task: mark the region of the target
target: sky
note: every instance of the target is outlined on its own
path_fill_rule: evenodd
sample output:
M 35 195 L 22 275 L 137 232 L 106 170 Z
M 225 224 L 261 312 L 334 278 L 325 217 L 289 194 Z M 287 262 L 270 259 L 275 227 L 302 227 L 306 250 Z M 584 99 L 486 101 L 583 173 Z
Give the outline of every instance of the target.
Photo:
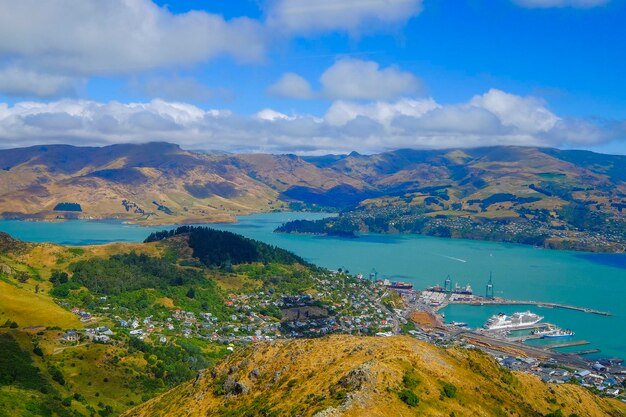
M 84 146 L 169 141 L 191 150 L 312 154 L 360 152 L 373 153 L 400 148 L 447 148 L 504 145 L 550 146 L 626 154 L 626 0 L 203 0 L 185 1 L 163 0 L 0 0 L 0 148 L 62 143 Z

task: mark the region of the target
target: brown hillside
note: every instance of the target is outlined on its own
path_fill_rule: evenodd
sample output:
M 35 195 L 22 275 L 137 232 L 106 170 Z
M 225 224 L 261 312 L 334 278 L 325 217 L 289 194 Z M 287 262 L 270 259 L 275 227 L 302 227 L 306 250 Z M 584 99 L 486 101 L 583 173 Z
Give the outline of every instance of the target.
M 590 209 L 621 215 L 626 205 L 626 157 L 597 154 L 590 152 L 520 147 L 496 147 L 456 150 L 400 150 L 371 155 L 352 154 L 339 156 L 303 157 L 292 155 L 205 155 L 184 150 L 176 145 L 164 143 L 150 143 L 141 145 L 116 145 L 99 148 L 56 145 L 4 150 L 0 150 L 0 218 L 62 219 L 67 218 L 112 218 L 148 223 L 174 223 L 233 220 L 235 215 L 284 209 L 293 201 L 342 209 L 373 201 L 384 205 L 395 199 L 420 205 L 429 195 L 437 200 L 439 214 L 491 217 L 517 217 L 515 209 L 556 209 L 572 202 L 588 205 Z M 476 202 L 503 193 L 529 200 L 515 203 L 498 203 L 482 209 Z M 83 211 L 54 211 L 58 203 L 78 203 Z
M 573 385 L 547 385 L 534 376 L 509 372 L 500 367 L 494 360 L 479 351 L 456 348 L 444 350 L 408 337 L 374 338 L 333 336 L 321 339 L 286 341 L 258 344 L 240 351 L 194 381 L 189 382 L 126 413 L 126 417 L 157 416 L 418 416 L 542 416 L 559 408 L 566 417 L 573 413 L 579 416 L 626 416 L 626 405 L 597 397 L 581 387 Z M 410 406 L 401 400 L 399 394 L 407 389 L 419 398 L 418 405 Z M 444 384 L 452 384 L 456 389 L 456 395 L 444 395 Z

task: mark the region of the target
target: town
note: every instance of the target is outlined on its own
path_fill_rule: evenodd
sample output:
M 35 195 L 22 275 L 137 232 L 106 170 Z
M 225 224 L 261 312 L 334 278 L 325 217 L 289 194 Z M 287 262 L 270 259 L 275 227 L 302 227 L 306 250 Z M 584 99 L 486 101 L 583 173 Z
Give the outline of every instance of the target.
M 626 369 L 619 358 L 585 359 L 582 355 L 562 353 L 549 349 L 526 345 L 520 340 L 512 340 L 503 333 L 480 329 L 472 330 L 464 323 L 446 323 L 438 310 L 451 303 L 475 303 L 496 302 L 518 304 L 515 300 L 490 299 L 467 293 L 464 288 L 448 291 L 439 286 L 419 291 L 385 280 L 366 279 L 362 275 L 352 276 L 346 271 L 318 272 L 314 277 L 315 287 L 307 294 L 278 293 L 272 290 L 229 294 L 224 303 L 225 314 L 197 311 L 185 311 L 178 308 L 163 308 L 157 312 L 144 316 L 129 314 L 105 297 L 100 298 L 97 305 L 89 311 L 60 300 L 61 304 L 80 317 L 86 328 L 82 330 L 69 330 L 60 336 L 60 344 L 99 343 L 120 344 L 131 338 L 153 343 L 166 344 L 178 338 L 192 338 L 225 345 L 227 350 L 233 351 L 237 345 L 280 339 L 317 337 L 334 333 L 376 336 L 383 337 L 404 334 L 438 346 L 480 349 L 492 356 L 503 366 L 511 370 L 532 373 L 548 383 L 577 383 L 599 394 L 620 398 L 626 403 Z M 590 313 L 609 314 L 586 309 L 581 309 Z

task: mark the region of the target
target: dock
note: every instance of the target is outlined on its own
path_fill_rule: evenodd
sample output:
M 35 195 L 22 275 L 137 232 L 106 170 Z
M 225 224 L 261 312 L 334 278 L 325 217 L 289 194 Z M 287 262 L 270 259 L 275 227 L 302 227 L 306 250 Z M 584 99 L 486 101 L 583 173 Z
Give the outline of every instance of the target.
M 450 301 L 450 303 L 475 305 L 479 306 L 490 305 L 530 305 L 545 308 L 556 308 L 572 310 L 592 314 L 607 316 L 612 316 L 611 312 L 602 311 L 589 308 L 573 306 L 571 305 L 557 303 L 541 302 L 524 300 L 514 300 L 499 298 L 490 299 L 481 297 L 475 297 L 475 300 L 469 301 Z
M 576 346 L 586 345 L 590 344 L 590 342 L 585 340 L 581 340 L 579 341 L 573 341 L 564 343 L 547 345 L 543 348 L 547 350 L 551 350 L 561 348 Z
M 602 351 L 599 349 L 590 349 L 586 350 L 578 351 L 574 352 L 570 352 L 562 353 L 563 355 L 572 356 L 580 356 L 590 354 L 599 353 Z

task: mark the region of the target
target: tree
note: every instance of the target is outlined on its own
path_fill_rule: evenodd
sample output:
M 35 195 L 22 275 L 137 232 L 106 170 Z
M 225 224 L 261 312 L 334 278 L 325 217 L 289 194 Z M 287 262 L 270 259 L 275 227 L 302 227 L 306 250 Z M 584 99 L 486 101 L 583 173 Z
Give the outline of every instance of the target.
M 449 398 L 453 398 L 456 396 L 457 390 L 456 386 L 450 383 L 444 382 L 442 390 L 442 395 Z
M 57 270 L 53 270 L 51 276 L 49 280 L 55 287 L 62 284 L 66 283 L 69 281 L 69 277 L 67 273 Z
M 21 283 L 26 283 L 30 277 L 28 273 L 24 271 L 18 271 L 16 274 L 16 279 Z
M 418 405 L 419 403 L 419 398 L 416 394 L 411 391 L 407 389 L 405 389 L 398 393 L 400 399 L 408 405 L 414 407 Z
M 186 294 L 187 297 L 191 299 L 195 298 L 195 289 L 192 287 L 190 287 Z

